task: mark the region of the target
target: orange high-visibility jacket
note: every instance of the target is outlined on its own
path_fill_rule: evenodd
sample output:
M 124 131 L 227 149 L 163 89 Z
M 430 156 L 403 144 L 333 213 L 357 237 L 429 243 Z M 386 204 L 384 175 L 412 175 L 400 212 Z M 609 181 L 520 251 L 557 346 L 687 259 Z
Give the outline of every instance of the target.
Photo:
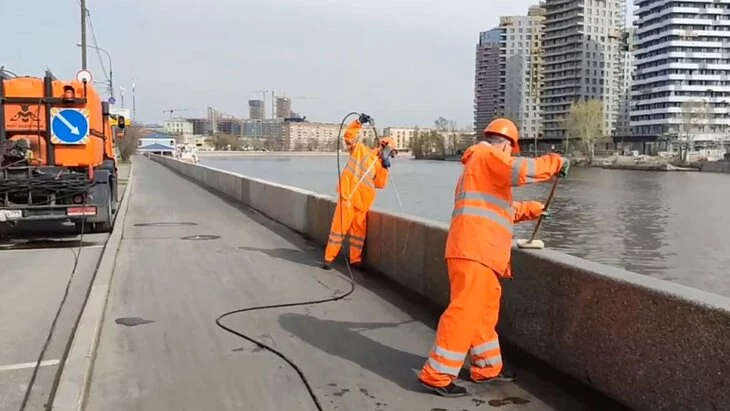
M 460 258 L 478 261 L 502 275 L 509 275 L 509 267 L 513 229 L 513 223 L 534 218 L 538 207 L 529 203 L 513 203 L 512 187 L 548 180 L 561 169 L 563 159 L 558 155 L 553 153 L 533 159 L 529 158 L 513 157 L 485 143 L 478 143 L 467 149 L 460 161 L 465 165 L 455 190 L 455 203 L 446 245 L 445 258 Z
M 512 223 L 517 223 L 525 221 L 533 220 L 539 218 L 543 211 L 543 204 L 539 202 L 535 201 L 515 201 L 512 203 L 514 218 Z
M 389 174 L 388 169 L 382 167 L 378 148 L 369 148 L 357 139 L 358 132 L 363 128 L 359 121 L 355 119 L 347 128 L 344 134 L 344 140 L 349 144 L 354 144 L 350 157 L 341 174 L 341 181 L 338 191 L 341 200 L 350 200 L 352 205 L 360 211 L 367 211 L 371 208 L 376 196 L 376 189 L 386 188 Z

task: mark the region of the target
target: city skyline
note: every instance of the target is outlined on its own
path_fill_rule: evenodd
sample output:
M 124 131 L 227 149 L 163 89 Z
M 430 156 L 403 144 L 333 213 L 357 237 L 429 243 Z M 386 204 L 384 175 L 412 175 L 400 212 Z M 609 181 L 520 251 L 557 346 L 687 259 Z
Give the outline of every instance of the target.
M 563 142 L 571 125 L 566 123 L 575 102 L 597 100 L 603 116 L 600 126 L 603 136 L 644 151 L 654 152 L 666 142 L 679 140 L 711 143 L 728 140 L 730 127 L 730 36 L 730 1 L 698 0 L 688 3 L 677 0 L 637 0 L 633 27 L 625 27 L 627 11 L 623 0 L 545 0 L 518 15 L 501 16 L 499 26 L 480 33 L 476 49 L 474 122 L 478 130 L 495 116 L 505 116 L 519 125 L 521 138 L 541 140 L 548 146 Z
M 119 85 L 131 90 L 132 80 L 136 79 L 137 116 L 142 122 L 160 122 L 169 116 L 162 111 L 176 107 L 192 108 L 203 117 L 207 106 L 217 106 L 224 112 L 245 116 L 248 108 L 246 102 L 260 97 L 259 89 L 287 90 L 290 96 L 316 96 L 316 100 L 293 100 L 303 116 L 318 121 L 336 121 L 351 110 L 368 112 L 381 124 L 430 126 L 440 116 L 454 119 L 461 126 L 472 124 L 473 76 L 473 36 L 498 22 L 496 15 L 516 15 L 533 3 L 526 0 L 485 2 L 464 0 L 457 9 L 444 1 L 398 4 L 381 0 L 364 3 L 355 1 L 336 7 L 326 0 L 296 4 L 279 0 L 264 2 L 220 0 L 213 6 L 194 1 L 130 0 L 122 3 L 87 0 L 98 46 L 108 50 L 113 60 L 117 102 L 120 107 Z M 2 64 L 18 74 L 39 75 L 48 67 L 60 78 L 72 78 L 80 67 L 78 3 L 74 1 L 50 2 L 40 11 L 32 3 L 0 0 L 0 22 L 17 40 L 3 47 Z M 96 50 L 88 49 L 89 68 L 98 80 L 106 80 Z M 353 14 L 368 24 L 351 25 Z M 128 93 L 126 107 L 131 108 L 131 97 Z M 106 55 L 102 57 L 107 71 Z M 94 45 L 90 32 L 89 44 Z

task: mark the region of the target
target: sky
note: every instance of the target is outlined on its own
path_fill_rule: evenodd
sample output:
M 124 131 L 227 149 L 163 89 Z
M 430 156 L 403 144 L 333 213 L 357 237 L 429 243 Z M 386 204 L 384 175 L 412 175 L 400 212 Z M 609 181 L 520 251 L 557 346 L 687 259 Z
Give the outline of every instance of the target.
M 337 122 L 350 111 L 370 113 L 378 126 L 430 126 L 440 116 L 455 120 L 460 127 L 472 125 L 475 49 L 479 32 L 496 26 L 500 15 L 524 15 L 535 0 L 96 0 L 86 0 L 98 46 L 107 50 L 112 57 L 116 107 L 120 107 L 119 86 L 126 87 L 125 106 L 131 109 L 131 83 L 136 82 L 136 119 L 145 123 L 160 123 L 170 115 L 162 112 L 172 108 L 191 109 L 177 114 L 188 117 L 204 117 L 208 105 L 226 114 L 248 117 L 248 99 L 261 99 L 260 90 L 274 90 L 276 94 L 292 97 L 292 109 L 312 121 Z M 72 79 L 81 67 L 80 34 L 80 6 L 78 0 L 0 0 L 0 24 L 7 38 L 0 49 L 0 64 L 17 74 L 41 76 L 47 67 L 59 78 Z M 105 79 L 97 52 L 89 48 L 87 60 L 95 81 Z M 90 30 L 86 31 L 89 45 L 95 45 Z M 102 53 L 105 69 L 109 70 L 108 58 Z M 267 95 L 267 118 L 272 107 Z

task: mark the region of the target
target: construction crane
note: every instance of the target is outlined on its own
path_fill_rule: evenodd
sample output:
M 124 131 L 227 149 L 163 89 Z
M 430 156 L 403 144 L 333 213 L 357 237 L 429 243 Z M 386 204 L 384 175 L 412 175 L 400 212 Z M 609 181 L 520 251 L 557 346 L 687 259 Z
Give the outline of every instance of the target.
M 170 121 L 173 117 L 173 113 L 176 112 L 187 111 L 191 111 L 195 109 L 189 108 L 171 108 L 173 109 L 163 110 L 163 113 L 169 113 L 169 115 Z

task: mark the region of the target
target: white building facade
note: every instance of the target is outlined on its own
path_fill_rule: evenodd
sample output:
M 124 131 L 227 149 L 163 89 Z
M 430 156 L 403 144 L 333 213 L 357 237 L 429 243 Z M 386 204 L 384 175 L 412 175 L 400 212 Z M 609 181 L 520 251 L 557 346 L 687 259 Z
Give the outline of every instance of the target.
M 383 135 L 391 138 L 395 141 L 397 150 L 407 150 L 411 148 L 410 144 L 416 132 L 429 132 L 429 129 L 422 129 L 399 127 L 386 127 L 383 132 Z
M 631 127 L 634 136 L 687 139 L 693 141 L 717 141 L 727 139 L 730 123 L 730 0 L 636 0 L 637 7 L 635 64 L 636 70 L 632 93 Z
M 631 99 L 631 89 L 633 82 L 635 67 L 633 53 L 635 46 L 634 37 L 635 39 L 635 32 L 634 28 L 626 28 L 622 34 L 621 51 L 621 75 L 619 93 L 619 109 L 618 120 L 615 129 L 615 135 L 618 137 L 631 137 L 630 116 L 631 108 L 632 104 Z
M 520 138 L 535 139 L 540 133 L 540 93 L 542 81 L 541 70 L 542 55 L 541 50 L 541 41 L 545 10 L 541 6 L 531 7 L 527 16 L 513 16 L 501 17 L 499 26 L 502 30 L 501 57 L 504 67 L 503 75 L 504 93 L 504 116 L 512 120 L 518 125 L 520 132 Z
M 185 135 L 194 135 L 194 126 L 192 122 L 182 119 L 175 119 L 171 120 L 164 120 L 164 131 L 168 133 L 178 134 Z
M 286 122 L 284 126 L 284 149 L 291 151 L 332 151 L 336 149 L 339 136 L 340 124 L 328 123 L 294 122 Z M 374 138 L 375 134 L 372 128 L 366 126 L 358 133 L 358 138 L 366 140 L 370 144 Z M 340 141 L 340 147 L 344 150 L 344 141 Z M 342 129 L 344 135 L 345 126 Z
M 624 0 L 545 0 L 545 17 L 542 41 L 543 55 L 543 83 L 541 99 L 542 113 L 542 130 L 544 138 L 561 139 L 566 138 L 566 131 L 562 122 L 568 115 L 572 103 L 581 100 L 597 99 L 603 102 L 604 135 L 614 135 L 620 111 L 622 73 L 621 38 L 625 23 L 626 6 Z

